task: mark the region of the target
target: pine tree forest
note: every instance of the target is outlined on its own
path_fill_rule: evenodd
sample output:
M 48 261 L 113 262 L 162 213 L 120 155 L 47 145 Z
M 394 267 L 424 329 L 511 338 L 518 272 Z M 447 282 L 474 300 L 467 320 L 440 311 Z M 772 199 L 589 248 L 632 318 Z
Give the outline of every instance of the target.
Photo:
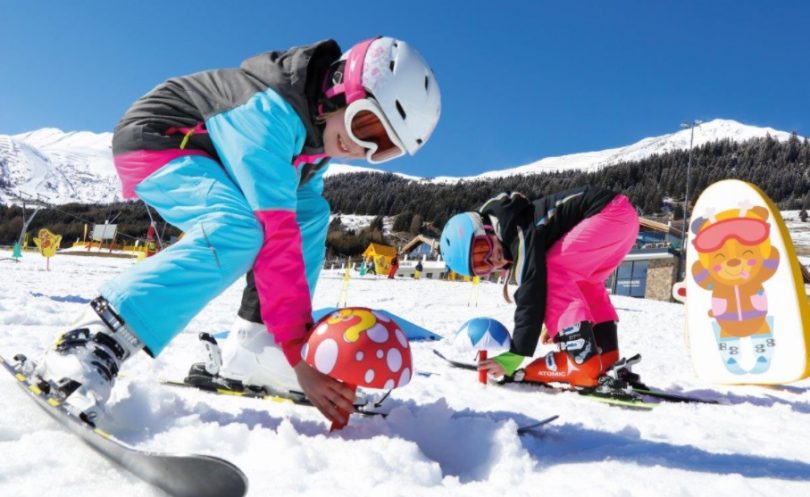
M 337 216 L 331 223 L 327 246 L 331 255 L 358 255 L 371 242 L 386 243 L 382 228 L 382 216 L 395 216 L 393 231 L 414 234 L 421 232 L 436 233 L 451 215 L 461 211 L 475 209 L 491 196 L 503 191 L 520 191 L 533 198 L 587 184 L 597 185 L 626 193 L 644 216 L 668 216 L 680 220 L 686 190 L 688 151 L 683 150 L 653 156 L 640 161 L 620 164 L 592 172 L 574 171 L 459 182 L 452 184 L 435 184 L 404 179 L 392 174 L 368 173 L 347 174 L 328 177 L 325 182 L 325 194 L 334 213 L 377 215 L 372 225 L 356 233 L 345 230 Z M 810 142 L 795 135 L 783 143 L 769 137 L 739 143 L 729 140 L 718 141 L 694 148 L 689 180 L 689 202 L 691 207 L 705 187 L 721 179 L 736 178 L 757 184 L 783 209 L 810 209 Z M 132 240 L 145 237 L 149 218 L 143 203 L 127 202 L 101 205 L 71 204 L 50 207 L 39 211 L 27 230 L 32 233 L 44 226 L 63 236 L 63 247 L 83 237 L 85 224 L 116 222 L 124 238 Z M 18 206 L 0 205 L 0 245 L 11 245 L 18 238 L 23 224 L 22 209 Z M 153 212 L 163 239 L 179 233 Z

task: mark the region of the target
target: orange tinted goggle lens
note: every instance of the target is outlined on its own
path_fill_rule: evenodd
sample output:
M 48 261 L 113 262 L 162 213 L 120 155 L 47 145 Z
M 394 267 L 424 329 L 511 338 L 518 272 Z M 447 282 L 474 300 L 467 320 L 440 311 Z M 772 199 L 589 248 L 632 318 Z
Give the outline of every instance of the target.
M 384 160 L 402 153 L 401 149 L 392 141 L 379 117 L 375 113 L 365 110 L 360 110 L 352 117 L 351 124 L 351 130 L 355 137 L 360 140 L 373 143 L 377 146 L 377 150 L 373 154 L 374 160 Z
M 473 239 L 473 242 L 471 248 L 471 267 L 473 274 L 481 276 L 489 273 L 494 270 L 494 266 L 490 260 L 493 250 L 493 244 L 489 236 L 478 236 Z

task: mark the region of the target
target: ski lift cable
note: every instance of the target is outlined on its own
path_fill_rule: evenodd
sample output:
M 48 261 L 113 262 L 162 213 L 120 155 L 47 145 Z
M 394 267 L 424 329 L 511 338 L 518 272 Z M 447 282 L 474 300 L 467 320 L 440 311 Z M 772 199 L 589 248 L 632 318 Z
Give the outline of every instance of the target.
M 10 196 L 16 198 L 24 203 L 39 207 L 42 209 L 51 209 L 72 218 L 87 224 L 93 225 L 98 223 L 61 209 L 54 204 L 48 202 L 40 197 L 35 198 L 23 191 L 19 191 L 19 193 L 9 192 Z M 131 240 L 139 240 L 139 237 L 128 235 L 120 232 L 116 235 Z M 38 212 L 38 210 L 35 210 L 28 222 L 24 224 L 22 235 Z M 146 203 L 144 203 L 151 223 L 155 221 Z M 118 214 L 108 223 L 111 223 L 114 221 L 122 214 L 123 210 L 119 210 Z M 162 250 L 162 234 L 158 234 L 158 243 Z M 25 211 L 23 211 L 23 217 L 25 220 Z
M 43 208 L 51 209 L 55 211 L 59 212 L 68 216 L 84 223 L 93 225 L 98 223 L 84 218 L 75 214 L 65 211 L 54 205 L 45 203 L 43 201 Z M 133 236 L 118 232 L 117 235 L 124 238 L 133 240 L 137 240 L 140 238 Z
M 115 220 L 119 217 L 122 212 L 123 211 L 119 210 L 118 214 L 116 214 L 114 218 L 112 218 L 109 222 L 109 224 L 113 224 Z

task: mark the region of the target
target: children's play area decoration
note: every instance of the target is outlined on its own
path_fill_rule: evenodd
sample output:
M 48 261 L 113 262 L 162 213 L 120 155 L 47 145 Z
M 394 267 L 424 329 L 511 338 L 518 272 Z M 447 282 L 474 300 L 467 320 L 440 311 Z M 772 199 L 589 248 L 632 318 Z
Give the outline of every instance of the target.
M 687 251 L 685 292 L 688 340 L 695 370 L 701 378 L 718 383 L 778 384 L 796 381 L 808 376 L 808 340 L 810 336 L 810 313 L 799 264 L 790 236 L 775 204 L 755 185 L 739 180 L 724 180 L 709 186 L 698 199 L 691 218 Z M 676 287 L 680 294 L 685 289 Z
M 386 315 L 367 308 L 357 307 L 349 307 L 340 309 L 325 316 L 316 323 L 302 354 L 307 362 L 320 372 L 331 376 L 356 389 L 358 387 L 389 390 L 406 385 L 410 381 L 413 370 L 409 342 L 405 332 L 390 318 Z M 333 424 L 332 429 L 338 429 L 344 427 Z M 349 413 L 345 413 L 347 421 Z
M 41 228 L 38 233 L 38 237 L 33 238 L 35 243 L 39 249 L 40 253 L 46 258 L 46 269 L 49 270 L 49 259 L 55 255 L 58 248 L 59 248 L 62 237 L 61 235 L 56 234 L 45 228 Z

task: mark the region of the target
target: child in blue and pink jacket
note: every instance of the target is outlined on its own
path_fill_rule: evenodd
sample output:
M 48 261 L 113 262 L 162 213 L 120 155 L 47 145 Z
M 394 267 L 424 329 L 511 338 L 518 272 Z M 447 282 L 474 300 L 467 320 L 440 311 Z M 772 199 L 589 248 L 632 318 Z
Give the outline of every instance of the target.
M 114 160 L 126 198 L 140 198 L 186 234 L 178 243 L 130 268 L 102 286 L 91 307 L 68 332 L 60 334 L 55 349 L 47 353 L 37 373 L 63 387 L 69 403 L 92 419 L 105 403 L 122 362 L 142 348 L 155 357 L 212 300 L 241 276 L 250 273 L 240 316 L 262 321 L 263 335 L 270 333 L 292 369 L 304 393 L 331 421 L 343 421 L 338 408 L 350 413 L 354 396 L 350 389 L 301 361 L 301 351 L 312 323 L 311 300 L 324 256 L 330 206 L 323 197 L 323 177 L 329 158 L 364 158 L 375 164 L 416 151 L 429 139 L 440 114 L 440 94 L 432 72 L 418 53 L 402 41 L 381 37 L 360 42 L 344 55 L 333 40 L 277 52 L 263 53 L 245 61 L 239 68 L 207 71 L 167 80 L 136 101 L 117 125 L 113 140 Z

